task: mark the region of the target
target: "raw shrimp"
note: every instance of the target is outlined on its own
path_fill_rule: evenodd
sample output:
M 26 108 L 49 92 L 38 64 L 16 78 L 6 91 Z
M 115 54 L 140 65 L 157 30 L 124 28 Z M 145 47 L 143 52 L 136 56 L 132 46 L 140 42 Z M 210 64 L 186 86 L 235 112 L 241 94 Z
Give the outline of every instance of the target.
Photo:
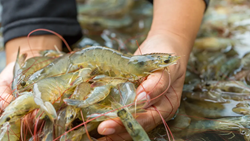
M 60 141 L 70 140 L 69 139 L 72 141 L 81 141 L 81 140 L 86 133 L 86 129 L 87 128 L 88 131 L 92 131 L 92 130 L 96 129 L 99 124 L 99 122 L 90 122 L 86 124 L 86 127 L 83 127 L 78 128 L 80 129 L 74 130 L 70 132 L 65 135 L 61 136 Z
M 58 50 L 45 50 L 38 52 L 43 56 L 55 58 L 60 57 L 64 55 L 65 55 L 65 53 Z
M 242 61 L 238 58 L 232 58 L 230 59 L 225 63 L 222 65 L 221 66 L 217 72 L 216 71 L 215 78 L 218 80 L 223 80 L 227 77 L 229 77 L 229 76 L 234 70 L 239 68 L 240 66 L 240 61 Z
M 134 118 L 127 108 L 123 108 L 123 109 L 118 110 L 117 115 L 120 119 L 128 132 L 133 140 L 140 141 L 150 141 L 150 140 L 147 134 L 143 128 L 141 126 Z M 118 108 L 122 106 L 118 103 L 113 102 L 112 105 L 113 109 Z
M 233 46 L 235 43 L 236 42 L 231 39 L 227 38 L 211 37 L 203 37 L 205 38 L 196 39 L 194 46 L 195 48 L 200 49 L 205 49 L 211 51 L 216 51 L 220 50 L 225 49 L 230 46 Z
M 18 70 L 18 74 L 19 74 L 17 77 L 19 84 L 17 86 L 17 90 L 21 89 L 26 85 L 26 81 L 30 78 L 29 77 L 33 75 L 33 73 L 43 68 L 51 63 L 54 59 L 50 57 L 39 56 L 37 57 L 30 58 L 26 61 L 25 61 L 21 68 Z
M 52 121 L 56 118 L 56 114 L 55 107 L 56 109 L 61 106 L 62 102 L 60 99 L 62 95 L 62 97 L 69 97 L 73 88 L 81 82 L 88 78 L 90 73 L 91 73 L 91 69 L 86 68 L 73 73 L 70 73 L 63 75 L 55 77 L 51 77 L 44 79 L 43 79 L 37 83 L 34 84 L 33 92 L 24 92 L 26 93 L 20 96 L 11 103 L 7 107 L 4 112 L 0 118 L 0 125 L 7 121 L 13 120 L 13 118 L 19 118 L 28 113 L 40 107 L 49 117 Z M 52 82 L 55 85 L 51 85 Z M 53 102 L 54 106 L 51 104 Z
M 19 141 L 19 140 L 21 136 L 21 119 L 17 119 L 16 121 L 10 122 L 6 122 L 0 129 L 1 133 L 0 131 L 0 141 Z
M 33 84 L 39 80 L 43 79 L 47 77 L 51 77 L 66 74 L 64 73 L 75 71 L 80 69 L 78 68 L 71 67 L 71 70 L 70 70 L 67 68 L 71 65 L 70 64 L 69 58 L 70 54 L 67 54 L 63 56 L 55 59 L 55 60 L 45 67 L 37 71 L 30 76 L 28 80 L 23 82 L 22 87 L 23 88 L 18 91 L 24 91 L 31 90 L 33 86 Z
M 182 132 L 177 132 L 178 136 L 189 136 L 194 134 L 197 133 L 214 130 L 215 131 L 239 131 L 243 129 L 245 129 L 249 127 L 249 118 L 248 116 L 244 116 L 242 117 L 238 117 L 222 118 L 214 120 L 203 120 L 195 121 L 197 120 L 192 120 L 191 123 L 186 129 L 181 131 Z
M 73 92 L 75 87 L 82 82 L 86 81 L 90 77 L 91 69 L 87 68 L 85 68 L 76 72 L 63 75 L 55 77 L 51 77 L 44 79 L 43 79 L 38 82 L 34 84 L 33 93 L 34 91 L 34 101 L 35 101 L 37 105 L 39 105 L 41 109 L 45 111 L 45 112 L 49 117 L 52 121 L 56 118 L 56 113 L 54 107 L 57 109 L 58 108 L 62 105 L 62 99 L 66 97 L 69 97 Z M 51 102 L 52 103 L 54 104 L 52 106 Z M 50 84 L 52 83 L 53 85 Z
M 83 99 L 83 97 L 78 97 L 78 99 L 64 99 L 64 102 L 69 105 L 78 107 L 79 108 L 85 108 L 90 106 L 91 105 L 101 101 L 105 99 L 109 94 L 112 88 L 125 81 L 127 81 L 123 79 L 105 78 L 100 78 L 99 81 L 100 84 L 100 80 L 101 81 L 108 82 L 103 84 L 105 85 L 96 87 Z M 108 80 L 105 80 L 106 79 Z M 101 82 L 102 83 L 104 82 Z
M 39 107 L 35 102 L 34 100 L 34 96 L 32 92 L 25 92 L 27 93 L 23 94 L 10 103 L 6 108 L 4 112 L 0 118 L 0 126 L 6 122 L 10 122 L 20 118 L 24 115 L 30 112 Z
M 230 116 L 240 116 L 240 115 L 233 112 L 232 109 L 233 108 L 232 103 L 216 103 L 210 102 L 198 101 L 194 101 L 194 100 L 190 102 L 186 101 L 185 101 L 184 105 L 185 103 L 186 110 L 188 115 L 193 116 L 195 115 L 196 116 L 210 118 L 218 118 Z
M 240 93 L 238 94 L 243 93 L 250 94 L 250 87 L 242 82 L 240 81 L 207 81 L 202 84 L 202 88 L 205 88 L 209 90 L 215 90 L 219 92 L 224 92 L 224 93 L 228 92 L 235 93 Z
M 137 80 L 138 78 L 147 76 L 149 74 L 154 71 L 163 69 L 168 66 L 176 63 L 176 62 L 180 57 L 165 53 L 157 53 L 141 55 L 132 56 L 123 54 L 117 51 L 110 48 L 98 46 L 93 46 L 84 49 L 75 53 L 71 54 L 70 59 L 72 66 L 96 68 L 96 67 L 106 73 L 112 76 L 130 78 L 134 80 Z
M 74 92 L 71 97 L 71 99 L 84 99 L 91 91 L 91 84 L 90 84 L 86 82 L 83 82 L 79 84 L 74 91 Z M 76 118 L 79 113 L 79 111 L 82 109 L 72 106 L 67 106 L 66 109 L 66 126 L 67 126 Z
M 53 124 L 48 118 L 46 121 L 45 119 L 45 124 L 43 128 L 43 132 L 44 136 L 43 135 L 42 141 L 52 141 L 53 139 Z

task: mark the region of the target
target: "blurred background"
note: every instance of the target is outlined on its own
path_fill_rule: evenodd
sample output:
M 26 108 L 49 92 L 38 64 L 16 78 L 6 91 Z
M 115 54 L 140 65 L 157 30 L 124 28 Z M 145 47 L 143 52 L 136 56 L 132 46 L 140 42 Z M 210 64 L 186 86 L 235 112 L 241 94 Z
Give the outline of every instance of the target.
M 243 140 L 250 140 L 249 120 L 250 106 L 250 37 L 250 0 L 211 0 L 210 5 L 206 12 L 192 52 L 190 56 L 183 93 L 182 103 L 176 118 L 169 122 L 170 127 L 176 138 L 176 139 L 185 140 L 209 141 L 224 140 L 236 141 Z M 105 46 L 116 49 L 126 53 L 133 53 L 144 40 L 150 28 L 152 20 L 152 4 L 143 0 L 105 0 L 101 1 L 93 0 L 78 0 L 78 18 L 85 36 L 74 45 L 75 50 L 88 46 L 97 45 Z M 160 141 L 167 140 L 167 132 L 162 124 L 150 133 L 151 139 Z M 2 33 L 0 39 L 0 73 L 5 65 L 5 55 L 3 45 Z M 102 10 L 105 6 L 105 11 Z

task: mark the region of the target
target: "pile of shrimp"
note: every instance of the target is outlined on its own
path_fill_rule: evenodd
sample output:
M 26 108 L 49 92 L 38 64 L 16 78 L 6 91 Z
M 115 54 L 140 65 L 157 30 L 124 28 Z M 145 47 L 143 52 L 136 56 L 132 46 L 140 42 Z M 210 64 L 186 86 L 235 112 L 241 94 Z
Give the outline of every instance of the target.
M 12 99 L 5 108 L 1 107 L 0 128 L 0 140 L 9 140 L 13 141 L 24 140 L 83 140 L 87 139 L 91 140 L 95 140 L 88 132 L 94 131 L 101 121 L 119 117 L 133 140 L 150 140 L 146 132 L 135 119 L 132 114 L 146 111 L 142 107 L 145 101 L 141 100 L 136 100 L 136 89 L 145 78 L 151 73 L 162 70 L 171 65 L 176 64 L 180 57 L 165 53 L 160 53 L 137 55 L 124 54 L 116 50 L 107 47 L 97 46 L 90 46 L 77 51 L 66 54 L 62 52 L 50 50 L 42 51 L 40 56 L 26 59 L 27 55 L 18 53 L 17 59 L 14 68 L 14 79 L 12 85 L 13 92 L 10 96 Z M 33 121 L 35 125 L 24 124 Z M 38 29 L 30 33 L 44 29 Z M 53 31 L 45 30 L 53 33 Z M 2 100 L 10 99 L 8 98 Z

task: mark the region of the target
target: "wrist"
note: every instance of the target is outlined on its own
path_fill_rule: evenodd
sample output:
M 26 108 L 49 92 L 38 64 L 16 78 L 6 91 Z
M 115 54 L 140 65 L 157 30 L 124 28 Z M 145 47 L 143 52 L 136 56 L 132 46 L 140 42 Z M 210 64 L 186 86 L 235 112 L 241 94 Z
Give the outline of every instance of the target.
M 36 35 L 38 36 L 33 36 L 29 37 L 29 41 L 27 37 L 21 37 L 13 39 L 7 42 L 5 46 L 6 56 L 6 64 L 8 64 L 11 62 L 15 61 L 16 59 L 18 49 L 20 46 L 20 55 L 25 53 L 27 54 L 27 58 L 29 58 L 40 55 L 39 52 L 43 50 L 54 49 L 55 49 L 54 45 L 55 46 L 60 50 L 62 49 L 62 44 L 61 39 L 54 35 Z
M 157 46 L 159 46 L 164 49 L 162 50 L 164 54 L 165 53 L 175 53 L 173 54 L 178 55 L 182 56 L 185 55 L 189 56 L 190 53 L 192 49 L 193 43 L 192 44 L 188 44 L 188 39 L 184 37 L 174 33 L 162 30 L 150 30 L 149 34 L 148 35 L 146 40 L 150 41 L 151 40 L 157 40 Z M 164 46 L 160 44 L 163 43 L 164 43 Z

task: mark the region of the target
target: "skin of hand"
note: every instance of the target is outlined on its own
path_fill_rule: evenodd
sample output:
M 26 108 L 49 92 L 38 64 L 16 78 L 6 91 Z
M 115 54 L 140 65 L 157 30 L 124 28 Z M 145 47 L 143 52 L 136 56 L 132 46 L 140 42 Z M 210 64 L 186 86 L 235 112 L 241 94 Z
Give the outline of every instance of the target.
M 29 39 L 29 45 L 28 42 L 27 37 L 21 37 L 13 39 L 7 42 L 5 46 L 6 56 L 6 63 L 7 65 L 4 69 L 0 74 L 0 113 L 4 112 L 3 111 L 12 99 L 12 92 L 11 85 L 13 78 L 13 69 L 15 62 L 17 54 L 18 47 L 20 47 L 20 55 L 24 53 L 27 53 L 27 58 L 29 58 L 35 56 L 39 56 L 39 51 L 44 50 L 51 49 L 55 49 L 54 46 L 55 44 L 60 51 L 62 48 L 62 44 L 61 39 L 54 35 L 38 35 L 36 36 L 31 36 Z M 31 125 L 29 126 L 32 127 L 33 123 L 31 122 L 27 122 Z
M 168 71 L 158 71 L 150 74 L 142 84 L 145 89 L 140 86 L 137 88 L 138 100 L 145 99 L 147 100 L 147 104 L 145 105 L 146 111 L 145 113 L 140 113 L 136 115 L 136 119 L 147 132 L 151 130 L 162 122 L 161 118 L 158 112 L 156 112 L 153 106 L 158 109 L 165 120 L 168 120 L 172 118 L 179 106 L 185 75 L 188 59 L 202 19 L 205 7 L 205 3 L 201 0 L 192 0 L 192 2 L 187 0 L 177 0 L 173 1 L 169 0 L 154 0 L 154 13 L 152 26 L 147 38 L 135 53 L 135 55 L 139 55 L 147 53 L 173 53 L 173 54 L 181 57 L 176 65 L 169 66 Z M 99 139 L 99 141 L 110 140 L 131 140 L 131 138 L 120 120 L 117 118 L 112 120 L 108 120 L 101 123 L 98 128 L 99 133 L 106 136 Z M 163 92 L 168 88 L 169 82 L 171 86 L 164 94 Z M 168 80 L 170 76 L 171 81 Z M 145 93 L 141 96 L 146 91 L 146 96 Z

